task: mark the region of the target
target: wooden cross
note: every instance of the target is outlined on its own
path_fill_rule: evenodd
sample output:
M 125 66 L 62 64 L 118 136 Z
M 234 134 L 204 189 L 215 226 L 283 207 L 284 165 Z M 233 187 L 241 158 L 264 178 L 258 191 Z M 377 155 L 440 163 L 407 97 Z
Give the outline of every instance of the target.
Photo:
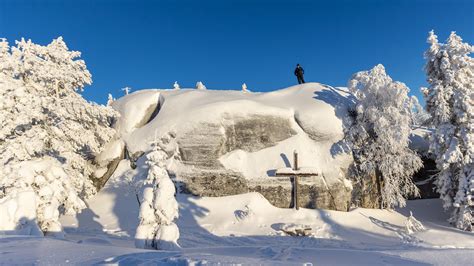
M 295 150 L 293 154 L 294 155 L 293 159 L 293 168 L 288 167 L 286 168 L 277 169 L 275 175 L 278 176 L 286 176 L 292 178 L 293 182 L 293 200 L 294 204 L 293 207 L 297 210 L 299 209 L 298 202 L 298 177 L 307 176 L 318 176 L 318 172 L 317 169 L 313 168 L 306 167 L 304 168 L 299 168 L 298 161 L 298 154 L 296 150 Z

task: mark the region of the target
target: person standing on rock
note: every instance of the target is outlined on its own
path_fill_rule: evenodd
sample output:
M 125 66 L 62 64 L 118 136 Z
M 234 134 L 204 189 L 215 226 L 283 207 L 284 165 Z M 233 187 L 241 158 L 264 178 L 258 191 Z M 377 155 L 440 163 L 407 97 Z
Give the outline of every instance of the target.
M 296 69 L 295 67 L 294 73 L 296 76 L 298 80 L 298 84 L 302 84 L 305 83 L 304 76 L 304 69 L 299 65 L 301 64 L 297 64 Z

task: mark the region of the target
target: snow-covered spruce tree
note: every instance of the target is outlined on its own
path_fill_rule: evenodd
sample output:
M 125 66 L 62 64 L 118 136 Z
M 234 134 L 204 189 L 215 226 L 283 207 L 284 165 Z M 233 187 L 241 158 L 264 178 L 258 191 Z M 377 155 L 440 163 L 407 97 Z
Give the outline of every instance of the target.
M 474 52 L 474 46 L 462 42 L 461 38 L 452 31 L 445 44 L 439 43 L 436 35 L 431 31 L 428 38 L 430 48 L 425 52 L 426 64 L 425 69 L 427 76 L 427 80 L 430 86 L 424 89 L 427 111 L 431 114 L 434 131 L 430 136 L 430 150 L 436 157 L 436 162 L 439 173 L 436 180 L 437 188 L 446 209 L 455 207 L 450 221 L 459 228 L 472 231 L 474 204 L 474 86 L 474 59 L 468 55 Z
M 207 89 L 205 85 L 200 81 L 199 80 L 196 84 L 196 89 L 201 90 L 205 90 Z
M 242 86 L 242 92 L 246 93 L 249 92 L 247 87 L 246 83 L 243 83 Z
M 180 90 L 180 86 L 176 80 L 173 85 L 174 90 Z
M 144 183 L 143 197 L 141 201 L 139 218 L 140 222 L 136 232 L 135 241 L 136 247 L 141 248 L 164 249 L 170 250 L 179 247 L 177 243 L 179 236 L 179 230 L 174 221 L 179 216 L 178 205 L 175 196 L 175 187 L 166 170 L 167 154 L 160 145 L 162 142 L 156 140 L 153 144 L 153 150 L 146 156 L 149 169 L 147 178 Z
M 110 92 L 108 95 L 107 106 L 111 106 L 115 100 Z
M 412 234 L 416 232 L 417 232 L 425 231 L 426 230 L 422 223 L 416 219 L 413 215 L 412 211 L 410 211 L 410 215 L 408 216 L 406 221 L 405 224 L 405 229 L 408 234 Z
M 410 194 L 417 195 L 419 191 L 410 177 L 423 165 L 421 159 L 412 151 L 408 148 L 410 129 L 410 112 L 409 108 L 410 100 L 407 94 L 409 90 L 402 82 L 395 82 L 387 75 L 383 66 L 379 64 L 369 71 L 358 72 L 351 79 L 348 86 L 357 99 L 354 122 L 346 135 L 354 155 L 356 173 L 359 178 L 365 179 L 375 177 L 376 192 L 378 197 L 378 207 L 385 208 L 390 208 L 397 205 L 405 206 L 405 197 Z
M 15 71 L 15 67 L 16 67 L 15 61 L 11 53 L 9 44 L 5 38 L 0 38 L 0 73 L 4 74 L 8 76 L 12 76 Z
M 111 121 L 117 114 L 113 109 L 86 102 L 76 91 L 91 83 L 91 76 L 83 60 L 77 60 L 80 56 L 80 52 L 70 51 L 60 36 L 45 47 L 23 39 L 10 48 L 4 40 L 0 45 L 2 59 L 0 63 L 0 165 L 0 201 L 5 202 L 15 199 L 17 195 L 25 191 L 35 191 L 36 200 L 29 202 L 29 206 L 21 206 L 36 210 L 36 220 L 42 231 L 46 234 L 62 235 L 62 229 L 58 219 L 60 214 L 80 211 L 85 206 L 82 200 L 96 192 L 90 177 L 95 168 L 91 162 L 94 155 L 101 151 L 103 145 L 116 133 L 110 126 Z M 14 229 L 21 229 L 22 223 L 17 220 L 11 222 L 16 224 Z M 10 213 L 12 219 L 21 219 L 16 214 Z M 23 212 L 18 209 L 13 212 Z

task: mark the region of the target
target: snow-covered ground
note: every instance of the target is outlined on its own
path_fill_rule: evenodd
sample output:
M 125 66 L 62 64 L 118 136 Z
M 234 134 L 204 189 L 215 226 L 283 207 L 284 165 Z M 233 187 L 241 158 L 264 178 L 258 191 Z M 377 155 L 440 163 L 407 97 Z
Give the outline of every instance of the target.
M 64 240 L 45 237 L 19 236 L 0 231 L 0 264 L 157 264 L 279 264 L 284 265 L 310 263 L 324 265 L 330 264 L 373 265 L 399 264 L 422 265 L 430 264 L 445 265 L 471 265 L 474 260 L 474 235 L 454 228 L 446 222 L 448 215 L 444 214 L 439 200 L 421 200 L 409 201 L 407 207 L 394 211 L 357 208 L 347 212 L 307 209 L 294 210 L 274 207 L 257 192 L 224 197 L 194 197 L 187 194 L 177 194 L 180 216 L 177 221 L 181 236 L 178 242 L 182 249 L 174 251 L 138 250 L 134 246 L 139 210 L 135 181 L 146 178 L 147 168 L 143 157 L 137 162 L 138 168 L 131 170 L 129 161 L 123 159 L 106 185 L 98 194 L 86 202 L 88 207 L 78 215 L 60 217 L 66 233 Z M 317 170 L 327 173 L 336 168 L 343 168 L 348 162 L 344 156 L 335 156 L 334 147 L 343 136 L 344 114 L 351 101 L 346 89 L 311 83 L 269 93 L 245 93 L 234 91 L 178 90 L 146 90 L 136 92 L 116 101 L 113 106 L 123 114 L 118 122 L 119 138 L 106 155 L 116 158 L 125 143 L 131 152 L 148 151 L 152 139 L 171 130 L 179 136 L 195 123 L 219 121 L 228 113 L 244 115 L 250 111 L 287 118 L 296 134 L 269 147 L 256 151 L 235 150 L 218 158 L 225 168 L 242 172 L 244 177 L 267 176 L 267 170 L 285 167 L 279 156 L 282 151 L 291 154 L 296 147 L 302 156 L 302 166 L 320 165 Z M 410 212 L 425 225 L 426 230 L 409 234 L 404 226 Z M 417 129 L 412 136 L 412 148 L 422 151 L 427 150 L 423 138 L 427 129 Z M 312 228 L 309 236 L 290 236 L 283 232 L 292 228 Z M 157 109 L 157 104 L 164 106 L 154 119 L 151 112 Z
M 66 227 L 66 240 L 27 236 L 0 236 L 0 264 L 110 264 L 168 263 L 173 264 L 216 264 L 300 264 L 308 262 L 315 264 L 351 264 L 368 265 L 400 264 L 421 265 L 429 264 L 446 265 L 470 265 L 474 259 L 474 235 L 455 229 L 446 222 L 448 215 L 442 215 L 440 200 L 421 200 L 409 201 L 407 207 L 398 211 L 363 209 L 355 209 L 349 212 L 303 209 L 297 210 L 272 207 L 258 192 L 225 197 L 207 197 L 199 198 L 184 194 L 177 194 L 180 207 L 180 216 L 178 220 L 181 236 L 179 243 L 183 249 L 176 251 L 155 251 L 134 248 L 134 237 L 138 219 L 138 204 L 135 193 L 129 182 L 131 176 L 141 173 L 143 169 L 130 170 L 128 161 L 124 160 L 104 189 L 96 196 L 87 202 L 88 208 L 76 216 L 63 216 L 61 222 Z M 301 237 L 287 236 L 280 230 L 282 225 L 303 224 L 312 228 L 311 236 Z M 410 210 L 425 225 L 426 231 L 408 234 L 405 229 L 405 222 Z

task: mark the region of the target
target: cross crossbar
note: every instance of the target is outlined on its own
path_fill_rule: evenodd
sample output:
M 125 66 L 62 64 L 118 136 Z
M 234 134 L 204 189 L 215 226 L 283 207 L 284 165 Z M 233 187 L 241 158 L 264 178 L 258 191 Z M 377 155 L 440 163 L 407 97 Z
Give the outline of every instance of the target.
M 288 168 L 277 169 L 275 173 L 275 176 L 281 176 L 290 177 L 293 181 L 293 202 L 294 208 L 299 209 L 298 202 L 298 177 L 309 176 L 318 176 L 318 172 L 317 169 L 313 168 L 299 168 L 298 165 L 298 154 L 296 150 L 294 152 L 294 159 L 293 168 L 287 167 Z

